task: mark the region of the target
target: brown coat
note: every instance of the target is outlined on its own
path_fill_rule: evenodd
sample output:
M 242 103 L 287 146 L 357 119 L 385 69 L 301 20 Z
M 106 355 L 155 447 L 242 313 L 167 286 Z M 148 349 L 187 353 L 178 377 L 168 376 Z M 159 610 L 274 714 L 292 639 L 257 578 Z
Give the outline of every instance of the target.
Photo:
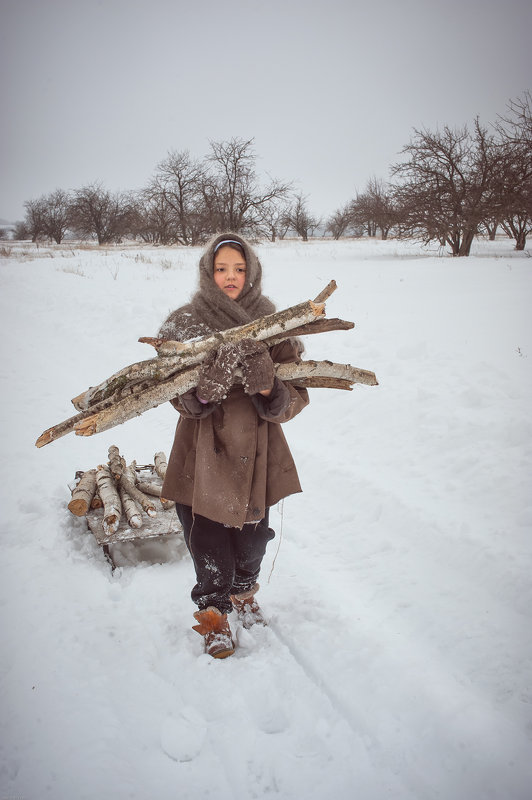
M 181 415 L 178 424 L 162 491 L 164 497 L 192 507 L 193 512 L 232 527 L 241 528 L 246 523 L 263 519 L 266 509 L 285 497 L 301 490 L 295 465 L 280 424 L 291 419 L 309 403 L 308 391 L 285 384 L 290 396 L 288 408 L 273 416 L 267 402 L 254 401 L 239 387 L 233 388 L 226 399 L 214 407 L 212 413 L 199 419 L 188 412 L 178 398 L 172 402 Z M 272 348 L 271 354 L 274 361 L 278 363 L 297 360 L 297 352 L 292 343 L 286 341 Z

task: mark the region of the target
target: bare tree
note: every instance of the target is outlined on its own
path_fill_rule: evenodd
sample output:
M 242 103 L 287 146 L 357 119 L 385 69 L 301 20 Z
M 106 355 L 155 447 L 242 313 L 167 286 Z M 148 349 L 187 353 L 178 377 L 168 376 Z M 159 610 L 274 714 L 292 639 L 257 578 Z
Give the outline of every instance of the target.
M 507 116 L 499 115 L 497 126 L 496 126 L 503 139 L 507 140 L 515 144 L 532 146 L 532 97 L 531 93 L 528 89 L 522 96 L 515 99 L 511 99 L 507 105 Z
M 336 241 L 339 239 L 349 231 L 353 224 L 353 218 L 351 204 L 348 203 L 341 208 L 337 209 L 326 222 L 325 232 L 330 233 Z
M 366 229 L 369 236 L 373 237 L 377 235 L 377 230 L 380 230 L 382 239 L 387 239 L 390 231 L 397 221 L 397 210 L 392 187 L 373 176 L 368 182 L 366 189 L 363 193 L 357 194 L 350 207 L 352 222 Z
M 374 177 L 368 182 L 367 192 L 373 208 L 373 216 L 378 229 L 380 230 L 382 239 L 386 240 L 391 230 L 397 221 L 397 214 L 393 192 L 388 184 Z
M 164 237 L 170 237 L 173 242 L 187 245 L 198 243 L 204 237 L 205 217 L 203 206 L 203 189 L 205 178 L 205 166 L 191 157 L 188 151 L 170 151 L 165 159 L 159 163 L 156 173 L 149 185 L 143 193 L 145 200 L 149 201 L 151 214 L 164 223 Z
M 203 200 L 211 231 L 224 230 L 232 230 L 238 232 L 256 233 L 260 228 L 265 209 L 276 203 L 283 203 L 290 189 L 290 185 L 273 179 L 264 189 L 260 187 L 255 166 L 256 156 L 252 148 L 254 139 L 233 138 L 227 141 L 210 143 L 211 151 L 206 159 L 208 168 L 204 178 L 203 191 Z
M 30 236 L 33 242 L 45 237 L 60 244 L 64 237 L 70 225 L 70 207 L 71 199 L 67 192 L 59 189 L 47 195 L 43 195 L 38 199 L 25 202 L 26 215 L 24 222 L 26 234 Z
M 31 200 L 24 202 L 25 214 L 24 224 L 27 235 L 34 243 L 40 239 L 45 237 L 44 211 L 43 200 L 40 198 L 35 200 Z
M 484 230 L 488 237 L 490 241 L 495 241 L 496 236 L 498 228 L 501 224 L 501 220 L 500 216 L 495 216 L 492 214 L 483 219 L 480 225 L 480 231 Z
M 415 131 L 413 139 L 402 151 L 408 156 L 408 160 L 393 166 L 391 172 L 402 181 L 396 186 L 395 193 L 401 222 L 400 227 L 402 235 L 419 237 L 427 243 L 436 239 L 443 245 L 448 244 L 454 256 L 469 256 L 472 242 L 482 222 L 492 216 L 495 203 L 495 175 L 499 172 L 501 155 L 492 136 L 475 120 L 473 136 L 466 127 L 459 129 L 444 128 L 443 132 Z
M 15 224 L 14 239 L 18 241 L 22 241 L 31 238 L 30 232 L 29 232 L 25 221 L 17 221 Z
M 284 240 L 289 228 L 289 223 L 287 219 L 289 208 L 289 200 L 276 199 L 261 205 L 258 209 L 258 233 L 266 235 L 271 242 L 275 242 L 279 238 Z
M 509 237 L 515 239 L 516 243 L 515 248 L 518 251 L 524 251 L 526 244 L 527 236 L 532 233 L 532 216 L 530 211 L 520 210 L 513 213 L 509 213 L 503 220 L 501 224 L 504 230 L 508 233 Z M 530 208 L 530 199 L 528 203 Z M 530 189 L 529 196 L 530 198 Z
M 502 142 L 503 162 L 504 166 L 499 175 L 498 192 L 502 227 L 516 242 L 516 250 L 524 250 L 527 236 L 532 232 L 532 97 L 528 90 L 522 97 L 509 102 L 507 116 L 500 116 L 496 127 Z
M 505 149 L 510 150 L 506 153 L 504 174 L 501 179 L 500 204 L 502 211 L 501 227 L 516 241 L 515 249 L 521 251 L 525 249 L 527 236 L 532 232 L 532 148 L 526 145 L 508 143 Z
M 368 191 L 357 193 L 350 205 L 351 218 L 353 222 L 367 232 L 368 237 L 376 237 L 378 226 L 375 214 L 375 205 Z
M 174 214 L 162 195 L 151 196 L 142 190 L 137 196 L 134 206 L 134 234 L 145 242 L 162 245 L 170 245 L 178 242 L 178 233 L 176 229 Z
M 44 212 L 44 221 L 45 231 L 49 238 L 60 244 L 67 232 L 70 226 L 70 220 L 71 198 L 67 192 L 60 188 L 43 198 Z
M 307 198 L 300 193 L 295 198 L 293 203 L 289 209 L 286 217 L 286 221 L 291 229 L 293 229 L 304 241 L 308 241 L 309 236 L 313 235 L 315 230 L 319 227 L 321 220 L 313 215 L 312 215 L 307 206 Z
M 98 182 L 86 186 L 74 192 L 71 208 L 71 218 L 73 227 L 81 236 L 96 237 L 99 245 L 119 242 L 134 228 L 134 205 L 131 195 L 127 193 L 119 192 L 112 194 L 107 191 Z

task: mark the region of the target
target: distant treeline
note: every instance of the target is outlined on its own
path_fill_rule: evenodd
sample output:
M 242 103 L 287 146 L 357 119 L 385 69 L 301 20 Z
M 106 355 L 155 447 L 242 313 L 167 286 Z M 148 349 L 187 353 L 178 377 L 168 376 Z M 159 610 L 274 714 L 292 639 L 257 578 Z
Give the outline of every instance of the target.
M 390 167 L 390 182 L 371 177 L 365 189 L 323 221 L 309 211 L 307 197 L 295 192 L 291 183 L 274 180 L 262 186 L 257 174 L 253 140 L 234 139 L 210 143 L 210 152 L 202 161 L 191 156 L 188 151 L 171 151 L 157 166 L 148 186 L 139 191 L 110 193 L 99 182 L 71 191 L 58 190 L 25 203 L 26 219 L 16 224 L 15 239 L 47 239 L 60 243 L 67 234 L 97 240 L 99 244 L 115 243 L 131 238 L 158 245 L 196 245 L 219 230 L 231 230 L 256 238 L 276 239 L 295 234 L 306 240 L 318 231 L 337 239 L 343 236 L 371 236 L 413 238 L 450 247 L 453 256 L 467 256 L 475 235 L 484 234 L 494 238 L 498 227 L 516 241 L 516 249 L 523 250 L 532 227 L 532 99 L 529 90 L 522 96 L 508 102 L 506 113 L 487 129 L 475 118 L 472 127 L 432 131 L 414 129 L 411 140 L 400 152 L 404 159 Z

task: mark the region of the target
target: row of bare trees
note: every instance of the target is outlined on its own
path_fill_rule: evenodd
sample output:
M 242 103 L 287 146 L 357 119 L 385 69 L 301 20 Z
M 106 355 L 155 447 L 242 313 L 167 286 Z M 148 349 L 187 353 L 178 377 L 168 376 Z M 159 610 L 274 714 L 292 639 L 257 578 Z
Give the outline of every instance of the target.
M 315 231 L 319 221 L 308 212 L 305 197 L 294 193 L 291 184 L 272 179 L 266 186 L 261 185 L 257 173 L 253 141 L 235 138 L 225 142 L 211 142 L 209 155 L 203 160 L 193 158 L 188 151 L 170 152 L 158 165 L 148 185 L 139 191 L 110 193 L 98 182 L 70 192 L 59 190 L 25 203 L 26 219 L 18 225 L 17 238 L 31 238 L 34 242 L 44 237 L 60 243 L 69 231 L 81 237 L 96 239 L 100 245 L 118 242 L 127 237 L 135 237 L 147 242 L 165 245 L 177 244 L 192 245 L 199 243 L 218 230 L 230 230 L 275 240 L 292 230 L 305 239 Z
M 97 183 L 68 193 L 62 190 L 26 203 L 26 219 L 18 225 L 17 238 L 46 238 L 60 243 L 67 231 L 108 244 L 131 236 L 149 243 L 194 245 L 202 242 L 212 233 L 225 229 L 274 241 L 292 232 L 306 241 L 318 228 L 337 238 L 348 235 L 415 237 L 425 243 L 437 242 L 456 256 L 468 256 L 474 237 L 482 232 L 493 238 L 499 227 L 515 240 L 517 250 L 523 250 L 532 228 L 532 99 L 529 91 L 508 103 L 507 113 L 488 129 L 475 120 L 472 129 L 414 130 L 411 140 L 401 151 L 403 159 L 392 166 L 390 183 L 372 177 L 365 190 L 330 216 L 325 225 L 309 211 L 306 198 L 294 192 L 291 184 L 272 179 L 264 186 L 258 178 L 253 140 L 234 139 L 210 143 L 210 151 L 204 159 L 196 159 L 187 151 L 172 151 L 160 162 L 147 186 L 136 192 L 110 193 Z
M 35 242 L 45 238 L 60 244 L 69 231 L 75 232 L 80 238 L 95 238 L 100 245 L 120 241 L 132 232 L 135 216 L 134 197 L 128 193 L 110 193 L 97 184 L 92 184 L 70 193 L 60 189 L 37 199 L 25 202 L 26 215 L 24 221 L 16 224 L 16 238 L 23 239 L 30 238 Z
M 364 191 L 332 215 L 327 224 L 327 230 L 335 239 L 348 234 L 376 236 L 378 231 L 384 239 L 392 230 L 395 236 L 421 239 L 425 243 L 437 241 L 442 247 L 447 245 L 454 256 L 468 256 L 475 236 L 483 232 L 493 239 L 499 227 L 515 240 L 517 250 L 524 250 L 527 236 L 532 232 L 532 99 L 529 91 L 521 97 L 508 103 L 508 111 L 490 130 L 475 120 L 472 128 L 452 129 L 446 126 L 443 131 L 415 130 L 410 142 L 401 151 L 405 158 L 391 167 L 392 182 L 387 183 L 372 177 Z

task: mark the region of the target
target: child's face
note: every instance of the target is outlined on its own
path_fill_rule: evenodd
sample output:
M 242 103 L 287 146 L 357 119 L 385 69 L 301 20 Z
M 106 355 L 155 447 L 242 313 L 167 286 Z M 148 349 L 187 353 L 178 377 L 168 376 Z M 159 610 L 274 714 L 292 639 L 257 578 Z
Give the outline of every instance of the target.
M 244 257 L 234 249 L 228 246 L 222 246 L 216 253 L 214 259 L 214 282 L 226 295 L 235 300 L 239 297 L 244 287 L 246 275 L 246 262 Z

